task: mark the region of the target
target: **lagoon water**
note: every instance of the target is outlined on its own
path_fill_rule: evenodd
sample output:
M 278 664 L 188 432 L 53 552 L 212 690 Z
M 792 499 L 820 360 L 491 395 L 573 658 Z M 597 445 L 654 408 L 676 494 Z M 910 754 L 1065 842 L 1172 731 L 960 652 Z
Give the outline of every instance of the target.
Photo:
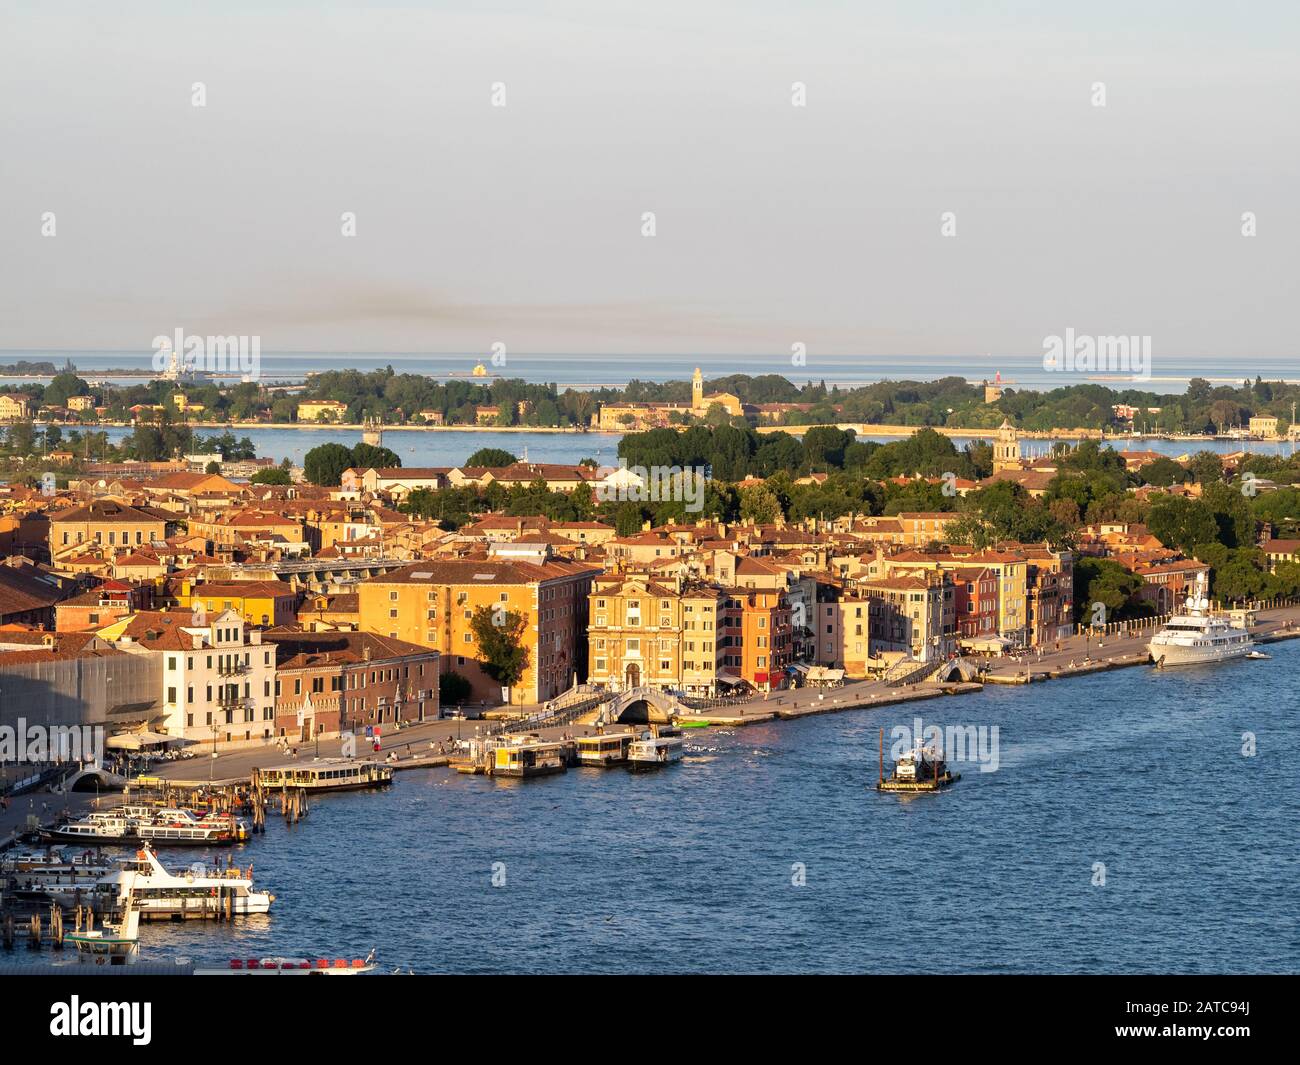
M 688 760 L 654 775 L 584 769 L 529 782 L 504 782 L 434 770 L 406 771 L 387 791 L 320 798 L 297 828 L 271 817 L 267 834 L 240 849 L 237 859 L 279 896 L 271 915 L 228 924 L 145 925 L 144 955 L 224 965 L 229 957 L 363 955 L 375 946 L 382 964 L 428 972 L 1290 972 L 1300 959 L 1295 887 L 1300 871 L 1295 822 L 1300 783 L 1296 642 L 1269 646 L 1274 659 L 1160 673 L 1142 668 L 907 705 L 689 735 Z M 875 793 L 878 731 L 911 722 L 917 714 L 927 723 L 998 726 L 1000 765 L 994 773 L 959 764 L 964 779 L 943 794 L 903 798 Z M 1241 754 L 1246 731 L 1256 736 L 1256 756 Z M 493 887 L 494 862 L 504 864 L 505 886 Z M 165 863 L 191 862 L 195 855 L 172 851 Z M 791 883 L 798 862 L 807 871 L 804 887 Z
M 618 445 L 622 438 L 621 433 L 535 432 L 499 432 L 487 430 L 417 430 L 385 429 L 383 443 L 397 453 L 405 467 L 458 466 L 480 448 L 499 448 L 534 462 L 575 464 L 585 457 L 594 458 L 601 466 L 618 464 Z M 301 465 L 308 450 L 321 444 L 333 441 L 350 447 L 361 441 L 361 431 L 337 429 L 262 428 L 235 426 L 230 430 L 237 437 L 250 437 L 260 457 L 288 458 L 296 465 Z M 1214 440 L 1194 441 L 1110 440 L 1111 447 L 1150 450 L 1173 456 L 1205 450 L 1223 453 L 1247 450 L 1268 454 L 1291 454 L 1296 445 L 1286 442 Z M 1050 450 L 1050 440 L 1022 441 L 1022 452 L 1028 455 Z M 115 443 L 130 435 L 130 428 L 109 426 L 105 431 Z M 226 430 L 196 428 L 195 433 L 201 437 L 220 434 Z M 897 441 L 900 437 L 865 437 L 883 442 Z M 960 449 L 968 442 L 961 437 L 953 442 Z

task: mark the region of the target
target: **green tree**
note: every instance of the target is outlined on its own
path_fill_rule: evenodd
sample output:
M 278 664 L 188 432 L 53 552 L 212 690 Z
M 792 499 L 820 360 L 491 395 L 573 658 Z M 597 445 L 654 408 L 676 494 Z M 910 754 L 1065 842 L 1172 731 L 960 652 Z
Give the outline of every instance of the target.
M 461 704 L 468 700 L 472 691 L 472 686 L 466 678 L 453 670 L 441 673 L 439 680 L 439 692 L 440 704 L 443 708 L 453 705 Z
M 775 492 L 763 485 L 753 486 L 740 490 L 740 517 L 744 520 L 750 520 L 759 524 L 767 524 L 772 523 L 782 516 L 781 502 Z
M 515 455 L 503 449 L 490 447 L 478 449 L 465 462 L 464 467 L 483 467 L 496 468 L 509 466 L 519 461 Z
M 1084 624 L 1090 624 L 1093 618 L 1094 604 L 1099 603 L 1105 607 L 1104 618 L 1106 622 L 1124 620 L 1152 612 L 1152 608 L 1138 599 L 1137 594 L 1144 583 L 1141 577 L 1129 572 L 1119 563 L 1111 559 L 1081 558 L 1074 567 L 1074 594 L 1076 618 Z
M 351 450 L 351 465 L 357 469 L 376 468 L 381 469 L 401 467 L 401 458 L 391 449 L 362 442 L 353 446 Z
M 1165 457 L 1161 457 L 1142 466 L 1138 472 L 1139 478 L 1146 484 L 1164 487 L 1183 483 L 1188 477 L 1188 472 L 1183 466 L 1172 459 Z
M 52 379 L 49 385 L 45 386 L 42 401 L 45 405 L 59 407 L 66 406 L 67 401 L 70 397 L 90 394 L 90 388 L 88 384 L 74 373 L 65 372 L 57 375 Z
M 1192 500 L 1176 496 L 1166 496 L 1162 494 L 1153 498 L 1147 518 L 1148 530 L 1166 546 L 1175 547 L 1189 554 L 1199 545 L 1218 542 L 1219 530 L 1214 513 L 1208 505 L 1200 500 Z
M 250 483 L 269 485 L 290 485 L 292 481 L 289 471 L 278 466 L 257 471 L 250 479 Z
M 335 443 L 327 443 L 318 446 L 307 452 L 304 461 L 304 475 L 307 481 L 315 485 L 332 487 L 340 485 L 342 473 L 353 465 L 352 451 L 345 446 Z
M 481 665 L 484 672 L 504 687 L 514 687 L 528 665 L 528 652 L 521 639 L 526 626 L 526 618 L 517 612 L 479 606 L 471 619 L 470 626 L 481 655 Z
M 15 455 L 25 457 L 34 453 L 36 444 L 36 435 L 32 421 L 21 421 L 11 424 L 8 429 L 6 438 L 8 449 Z

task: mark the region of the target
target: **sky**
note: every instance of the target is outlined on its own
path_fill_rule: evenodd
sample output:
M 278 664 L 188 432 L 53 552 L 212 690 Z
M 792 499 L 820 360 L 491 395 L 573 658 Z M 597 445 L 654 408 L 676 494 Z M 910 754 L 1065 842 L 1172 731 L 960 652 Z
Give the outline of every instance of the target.
M 1040 352 L 1048 335 L 1149 335 L 1154 354 L 1221 355 L 1226 365 L 1298 355 L 1291 309 L 1297 305 L 1299 5 L 1196 3 L 720 2 L 350 3 L 0 2 L 0 350 L 149 350 L 153 337 L 177 331 L 259 336 L 264 351 L 520 352 L 736 354 L 807 349 L 810 368 L 818 353 L 916 356 Z M 1254 213 L 1255 236 L 1243 236 L 1243 213 Z

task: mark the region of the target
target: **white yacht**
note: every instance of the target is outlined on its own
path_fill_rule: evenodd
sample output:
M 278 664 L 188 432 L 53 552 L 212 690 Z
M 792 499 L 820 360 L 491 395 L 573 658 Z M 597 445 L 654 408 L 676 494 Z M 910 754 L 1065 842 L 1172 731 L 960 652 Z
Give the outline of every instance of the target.
M 227 910 L 233 916 L 267 913 L 275 896 L 268 892 L 254 890 L 251 865 L 246 871 L 233 867 L 211 870 L 197 862 L 178 874 L 167 872 L 148 845 L 139 847 L 133 858 L 121 861 L 116 868 L 89 882 L 83 880 L 70 883 L 63 877 L 33 877 L 29 887 L 30 892 L 68 904 L 80 897 L 99 896 L 105 909 L 119 910 L 131 898 L 139 919 L 214 917 Z
M 1176 615 L 1153 637 L 1148 646 L 1150 658 L 1158 666 L 1202 664 L 1243 657 L 1252 652 L 1253 642 L 1248 630 L 1231 623 L 1227 618 L 1212 613 L 1207 593 L 1205 576 L 1201 573 L 1189 593 L 1184 611 Z
M 252 866 L 245 871 L 233 866 L 226 869 L 209 870 L 200 863 L 193 864 L 181 874 L 168 873 L 148 846 L 139 848 L 133 860 L 123 862 L 119 870 L 100 881 L 116 893 L 118 904 L 124 903 L 129 893 L 133 893 L 135 907 L 142 919 L 208 916 L 225 904 L 228 895 L 230 911 L 234 916 L 267 913 L 275 896 L 269 892 L 253 890 Z

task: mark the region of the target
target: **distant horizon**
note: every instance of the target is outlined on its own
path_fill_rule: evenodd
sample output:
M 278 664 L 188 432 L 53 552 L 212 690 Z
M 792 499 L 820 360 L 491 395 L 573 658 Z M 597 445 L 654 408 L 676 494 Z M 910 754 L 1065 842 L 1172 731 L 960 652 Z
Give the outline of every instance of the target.
M 510 352 L 505 366 L 494 365 L 488 352 L 351 351 L 346 353 L 267 349 L 261 352 L 260 380 L 269 385 L 299 383 L 309 371 L 375 372 L 391 364 L 397 372 L 457 380 L 517 380 L 579 390 L 625 387 L 632 380 L 658 384 L 687 381 L 694 368 L 700 367 L 708 381 L 740 374 L 751 377 L 779 376 L 799 388 L 811 383 L 851 390 L 883 382 L 929 382 L 954 376 L 975 385 L 1000 379 L 1005 389 L 1040 392 L 1077 384 L 1096 384 L 1115 391 L 1135 391 L 1166 395 L 1182 394 L 1191 380 L 1199 377 L 1220 388 L 1261 377 L 1273 382 L 1298 383 L 1300 375 L 1292 358 L 1259 356 L 1232 373 L 1221 356 L 1158 356 L 1152 359 L 1156 371 L 1147 380 L 1107 372 L 1058 372 L 1045 369 L 1040 355 L 855 356 L 808 353 L 806 365 L 793 367 L 785 354 L 751 353 L 735 355 L 652 353 L 598 355 L 560 352 Z M 139 368 L 141 380 L 154 378 L 153 352 L 134 349 L 24 348 L 0 350 L 0 364 L 21 361 L 72 362 L 80 374 Z M 491 377 L 470 378 L 472 366 L 484 362 Z M 41 379 L 41 375 L 0 375 L 0 379 L 13 382 Z M 300 365 L 314 359 L 316 366 Z

